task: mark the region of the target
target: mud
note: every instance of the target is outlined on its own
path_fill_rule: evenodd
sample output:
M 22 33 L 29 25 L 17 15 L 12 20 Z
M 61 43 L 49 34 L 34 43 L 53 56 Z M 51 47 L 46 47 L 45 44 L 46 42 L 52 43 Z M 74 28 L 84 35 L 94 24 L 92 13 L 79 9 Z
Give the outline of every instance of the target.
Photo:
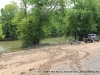
M 46 73 L 45 71 L 50 71 L 53 64 L 59 62 L 67 60 L 72 62 L 69 63 L 69 65 L 70 69 L 74 71 L 75 71 L 75 69 L 74 65 L 76 65 L 76 67 L 80 70 L 78 71 L 83 71 L 82 68 L 80 61 L 80 60 L 85 58 L 91 54 L 87 53 L 89 52 L 81 51 L 85 53 L 85 55 L 81 57 L 79 57 L 79 51 L 77 51 L 73 50 L 73 51 L 68 50 L 56 49 L 59 51 L 56 52 L 51 53 L 53 52 L 48 52 L 51 54 L 49 58 L 49 61 L 39 66 L 39 69 L 38 69 L 40 73 L 39 75 L 50 75 L 50 72 Z M 62 57 L 60 57 L 56 59 L 53 58 L 60 56 L 58 55 L 62 54 Z M 63 53 L 67 53 L 64 55 L 63 57 Z M 56 53 L 58 52 L 59 54 Z
M 100 42 L 96 42 L 94 43 L 86 43 L 88 44 L 83 43 L 75 45 L 71 45 L 65 44 L 45 46 L 37 48 L 24 51 L 19 52 L 5 53 L 0 54 L 0 75 L 100 75 L 100 65 L 99 61 L 100 57 Z M 90 72 L 90 71 L 94 71 L 95 72 Z

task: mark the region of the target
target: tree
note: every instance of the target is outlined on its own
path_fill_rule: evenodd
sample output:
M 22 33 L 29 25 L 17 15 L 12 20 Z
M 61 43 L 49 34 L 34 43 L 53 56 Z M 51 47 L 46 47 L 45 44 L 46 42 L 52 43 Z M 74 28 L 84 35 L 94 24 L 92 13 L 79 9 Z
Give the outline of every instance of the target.
M 50 20 L 49 25 L 50 23 L 49 27 L 47 24 L 46 27 L 48 30 L 45 31 L 47 32 L 49 36 L 55 36 L 53 37 L 62 36 L 66 34 L 66 31 L 68 23 L 68 18 L 66 4 L 67 3 L 66 0 L 54 0 L 56 1 L 52 0 L 51 0 L 52 2 L 50 3 L 52 3 L 49 7 L 51 6 L 52 10 L 51 8 L 51 11 L 49 11 L 50 13 L 49 12 L 50 17 L 49 15 L 50 19 L 49 22 Z
M 75 37 L 75 41 L 78 36 L 81 41 L 83 37 L 83 36 L 87 35 L 89 33 L 95 33 L 97 30 L 97 25 L 95 21 L 94 15 L 96 14 L 94 14 L 95 8 L 95 4 L 94 6 L 93 0 L 92 1 L 88 0 L 89 1 L 85 0 L 84 1 L 82 0 L 75 0 L 77 1 L 73 0 L 75 1 L 72 0 L 74 4 L 74 6 L 71 13 L 70 12 L 69 23 L 69 27 L 71 35 Z
M 23 9 L 22 7 L 22 11 L 25 11 L 21 13 L 25 14 L 23 16 L 19 18 L 19 17 L 21 14 L 20 13 L 16 15 L 12 21 L 14 23 L 18 25 L 18 31 L 20 32 L 20 36 L 22 40 L 22 43 L 23 47 L 27 47 L 32 46 L 38 44 L 39 44 L 40 40 L 43 36 L 43 32 L 42 28 L 44 28 L 42 26 L 46 24 L 46 21 L 44 20 L 47 20 L 47 16 L 48 14 L 43 11 L 44 7 L 43 6 L 45 5 L 41 6 L 41 3 L 35 3 L 33 2 L 32 4 L 30 3 L 32 5 L 36 4 L 36 6 L 32 8 L 31 12 L 27 11 L 27 9 L 26 9 L 29 2 L 30 1 L 24 0 L 22 0 L 22 4 L 23 3 L 25 8 Z
M 17 10 L 17 7 L 15 3 L 11 3 L 13 4 L 7 4 L 4 9 L 3 7 L 1 10 L 1 23 L 3 28 L 3 32 L 5 36 L 5 37 L 7 40 L 16 39 L 17 37 L 16 29 L 17 31 L 16 25 L 13 25 L 11 21 L 14 17 Z
M 63 32 L 64 34 L 63 28 L 65 31 L 66 21 L 66 8 L 65 4 L 66 6 L 65 0 L 62 1 L 58 0 L 51 0 L 51 1 L 49 0 L 45 1 L 47 0 L 38 1 L 40 0 L 36 0 L 32 1 L 34 0 L 30 0 L 25 3 L 27 3 L 32 6 L 34 7 L 31 8 L 31 12 L 29 12 L 27 13 L 27 17 L 26 19 L 22 19 L 22 21 L 20 23 L 21 26 L 20 27 L 21 37 L 23 41 L 23 46 L 25 47 L 32 46 L 38 44 L 39 44 L 40 40 L 44 37 L 45 31 L 45 29 L 47 33 L 47 29 L 48 27 L 53 27 L 53 24 L 55 21 L 57 28 L 60 28 L 56 30 L 59 31 L 58 33 L 60 32 L 62 34 L 59 35 L 62 35 Z M 55 18 L 56 20 L 55 19 L 53 23 L 52 21 L 52 20 L 54 17 L 51 17 L 55 15 L 56 15 Z M 51 28 L 52 30 L 49 29 L 48 31 L 50 31 L 52 32 L 50 33 L 55 33 L 53 32 L 52 31 L 55 31 Z M 55 26 L 54 24 L 54 28 L 55 30 Z M 27 32 L 31 31 L 30 32 L 30 33 Z M 54 13 L 53 15 L 51 14 Z M 57 18 L 58 15 L 58 20 Z

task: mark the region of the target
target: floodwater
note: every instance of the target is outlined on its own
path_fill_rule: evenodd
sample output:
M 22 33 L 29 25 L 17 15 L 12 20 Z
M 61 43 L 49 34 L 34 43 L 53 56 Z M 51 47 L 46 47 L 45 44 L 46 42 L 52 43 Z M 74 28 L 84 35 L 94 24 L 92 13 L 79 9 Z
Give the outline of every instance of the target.
M 0 51 L 3 51 L 3 47 L 1 45 L 0 47 Z
M 7 51 L 14 51 L 22 49 L 21 48 L 21 41 L 17 40 L 18 41 L 0 41 L 0 52 Z

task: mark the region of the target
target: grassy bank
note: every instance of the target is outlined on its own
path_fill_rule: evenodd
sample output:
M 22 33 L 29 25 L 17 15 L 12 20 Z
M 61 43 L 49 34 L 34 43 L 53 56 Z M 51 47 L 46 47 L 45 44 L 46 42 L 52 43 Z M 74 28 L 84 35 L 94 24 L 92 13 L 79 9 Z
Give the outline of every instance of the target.
M 41 44 L 46 44 L 44 43 L 53 44 L 57 44 L 66 43 L 66 39 L 63 37 L 56 37 L 54 38 L 46 38 L 41 41 Z

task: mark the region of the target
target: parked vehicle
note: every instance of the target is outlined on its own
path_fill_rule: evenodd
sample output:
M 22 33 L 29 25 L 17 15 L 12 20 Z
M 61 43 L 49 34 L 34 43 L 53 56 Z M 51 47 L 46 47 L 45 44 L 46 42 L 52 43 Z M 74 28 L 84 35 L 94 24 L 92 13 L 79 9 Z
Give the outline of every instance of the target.
M 87 43 L 89 40 L 90 42 L 99 41 L 100 39 L 100 37 L 95 34 L 88 34 L 87 36 L 83 38 L 85 43 Z

